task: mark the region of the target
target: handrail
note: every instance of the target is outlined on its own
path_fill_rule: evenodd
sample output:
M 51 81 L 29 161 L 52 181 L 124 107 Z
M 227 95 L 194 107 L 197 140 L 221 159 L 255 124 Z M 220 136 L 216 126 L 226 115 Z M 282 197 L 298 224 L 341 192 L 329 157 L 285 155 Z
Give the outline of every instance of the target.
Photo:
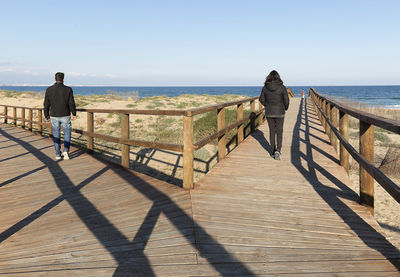
M 248 98 L 241 100 L 216 104 L 203 107 L 196 108 L 190 109 L 185 111 L 185 115 L 188 116 L 192 116 L 203 113 L 208 112 L 214 110 L 220 109 L 236 105 L 241 104 L 258 99 L 258 97 L 250 97 L 252 98 Z
M 338 150 L 336 138 L 340 144 L 340 161 L 348 173 L 348 153 L 360 164 L 360 203 L 368 207 L 372 214 L 374 211 L 374 187 L 373 178 L 400 204 L 400 187 L 373 165 L 374 157 L 373 153 L 374 142 L 374 135 L 373 126 L 377 126 L 400 135 L 400 122 L 393 120 L 384 118 L 362 111 L 353 108 L 333 100 L 320 94 L 311 87 L 310 94 L 319 117 L 330 139 L 336 150 Z M 348 141 L 348 114 L 360 120 L 360 153 L 356 151 L 352 145 Z M 335 110 L 339 111 L 340 127 L 338 131 L 338 115 Z M 337 137 L 333 139 L 333 133 Z
M 120 144 L 122 145 L 121 158 L 121 165 L 128 168 L 130 167 L 129 151 L 129 146 L 140 146 L 175 151 L 183 154 L 183 187 L 191 190 L 194 186 L 194 151 L 201 148 L 213 140 L 218 138 L 218 162 L 226 156 L 226 134 L 237 127 L 237 144 L 241 143 L 244 138 L 245 123 L 250 120 L 251 131 L 254 131 L 256 127 L 256 120 L 257 116 L 260 124 L 263 122 L 263 109 L 261 103 L 259 103 L 259 108 L 256 112 L 255 106 L 255 102 L 259 97 L 251 97 L 242 100 L 222 103 L 208 106 L 185 110 L 144 110 L 122 109 L 77 109 L 78 112 L 87 112 L 87 126 L 86 130 L 71 128 L 72 132 L 86 136 L 87 140 L 86 149 L 91 154 L 94 150 L 94 138 Z M 133 139 L 129 138 L 129 114 L 152 115 L 183 116 L 183 144 L 175 144 Z M 52 135 L 51 123 L 43 122 L 43 107 L 38 108 L 18 106 L 13 106 L 0 104 L 4 108 L 4 112 L 0 114 L 4 118 L 4 123 L 8 123 L 8 120 L 13 120 L 12 124 L 18 126 L 17 121 L 21 121 L 21 127 L 25 129 L 28 123 L 28 130 L 33 131 L 33 125 L 35 124 L 40 135 L 43 133 L 43 127 L 49 128 L 49 134 Z M 218 131 L 197 142 L 194 142 L 194 116 L 215 110 L 218 112 Z M 94 132 L 94 113 L 113 113 L 121 115 L 121 138 Z M 225 108 L 235 106 L 237 110 L 237 121 L 229 126 L 225 126 Z M 243 119 L 243 103 L 250 102 L 251 115 Z M 13 112 L 13 117 L 7 113 L 10 107 Z M 17 109 L 21 109 L 21 116 L 17 117 Z M 33 117 L 33 111 L 36 111 L 36 121 Z M 25 115 L 25 110 L 29 111 L 27 119 Z

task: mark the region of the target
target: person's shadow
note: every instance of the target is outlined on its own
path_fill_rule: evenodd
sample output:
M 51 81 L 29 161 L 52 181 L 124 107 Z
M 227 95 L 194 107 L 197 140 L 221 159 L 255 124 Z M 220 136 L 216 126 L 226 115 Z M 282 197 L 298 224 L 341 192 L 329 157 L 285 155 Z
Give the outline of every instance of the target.
M 258 129 L 251 133 L 251 136 L 257 140 L 260 145 L 264 148 L 267 153 L 272 153 L 271 145 L 269 143 L 265 137 L 265 134 L 260 130 Z

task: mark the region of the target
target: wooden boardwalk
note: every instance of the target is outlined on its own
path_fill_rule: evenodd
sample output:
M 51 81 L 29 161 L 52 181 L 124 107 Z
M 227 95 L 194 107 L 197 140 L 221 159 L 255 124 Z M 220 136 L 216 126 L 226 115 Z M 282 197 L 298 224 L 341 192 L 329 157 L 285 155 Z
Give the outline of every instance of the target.
M 400 276 L 395 266 L 399 266 L 400 252 L 384 238 L 381 228 L 365 208 L 357 204 L 358 196 L 347 186 L 349 179 L 343 168 L 338 165 L 336 153 L 329 144 L 312 106 L 294 98 L 285 120 L 284 143 L 281 161 L 275 161 L 268 155 L 268 127 L 265 123 L 197 183 L 194 190 L 188 191 L 145 175 L 126 170 L 73 149 L 70 161 L 54 161 L 54 151 L 51 141 L 18 128 L 0 124 L 0 275 L 19 276 L 283 276 L 288 275 L 331 276 Z

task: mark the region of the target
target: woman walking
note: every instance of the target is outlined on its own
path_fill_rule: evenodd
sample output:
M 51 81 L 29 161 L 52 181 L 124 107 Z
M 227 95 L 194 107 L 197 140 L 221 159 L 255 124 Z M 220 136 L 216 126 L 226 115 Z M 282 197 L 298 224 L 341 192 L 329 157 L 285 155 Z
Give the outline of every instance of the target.
M 270 143 L 272 152 L 271 155 L 275 160 L 280 160 L 281 154 L 282 143 L 283 133 L 283 127 L 285 112 L 289 106 L 289 99 L 286 87 L 284 86 L 282 81 L 277 71 L 273 70 L 269 74 L 266 78 L 265 82 L 260 95 L 259 100 L 265 107 L 265 113 L 267 121 L 269 126 L 270 134 Z

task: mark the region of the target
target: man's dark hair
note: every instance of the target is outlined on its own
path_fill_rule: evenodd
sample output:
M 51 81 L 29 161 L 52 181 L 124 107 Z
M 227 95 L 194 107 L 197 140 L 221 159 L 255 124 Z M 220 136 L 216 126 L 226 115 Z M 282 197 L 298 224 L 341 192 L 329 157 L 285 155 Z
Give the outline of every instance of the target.
M 276 71 L 274 70 L 270 72 L 268 76 L 267 75 L 265 82 L 265 86 L 268 83 L 275 82 L 279 84 L 283 84 L 283 82 L 280 77 L 279 73 Z
M 60 72 L 57 72 L 55 75 L 55 80 L 58 81 L 62 82 L 64 79 L 64 73 Z

